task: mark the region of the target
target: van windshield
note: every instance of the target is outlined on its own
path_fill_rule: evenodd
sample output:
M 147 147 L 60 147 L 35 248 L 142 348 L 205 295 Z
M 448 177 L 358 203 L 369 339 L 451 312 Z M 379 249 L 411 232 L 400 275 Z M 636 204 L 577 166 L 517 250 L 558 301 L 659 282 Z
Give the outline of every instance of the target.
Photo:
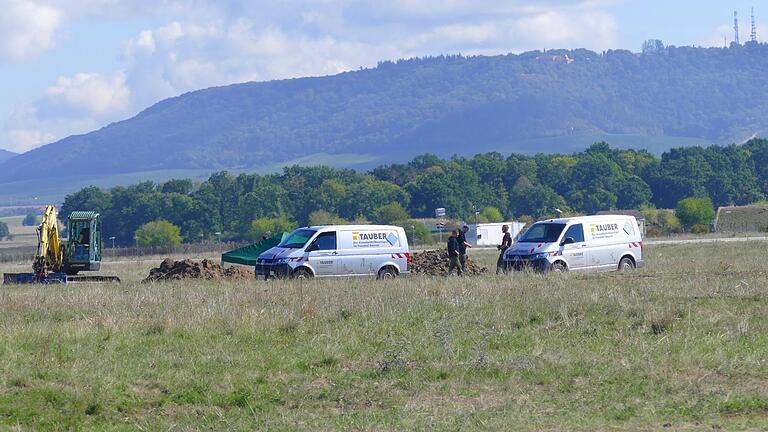
M 557 241 L 565 226 L 565 224 L 553 223 L 536 223 L 528 229 L 518 241 L 520 243 L 552 243 Z
M 303 248 L 316 232 L 315 230 L 307 229 L 297 229 L 288 235 L 278 246 L 282 248 Z

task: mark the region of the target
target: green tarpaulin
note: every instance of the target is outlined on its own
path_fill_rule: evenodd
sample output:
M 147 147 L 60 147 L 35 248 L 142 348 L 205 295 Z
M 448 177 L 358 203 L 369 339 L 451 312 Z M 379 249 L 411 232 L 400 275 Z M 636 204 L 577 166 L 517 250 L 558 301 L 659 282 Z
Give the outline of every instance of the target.
M 265 251 L 273 247 L 278 245 L 281 241 L 283 234 L 279 234 L 250 245 L 224 253 L 221 258 L 222 262 L 252 266 L 255 266 L 258 256 Z

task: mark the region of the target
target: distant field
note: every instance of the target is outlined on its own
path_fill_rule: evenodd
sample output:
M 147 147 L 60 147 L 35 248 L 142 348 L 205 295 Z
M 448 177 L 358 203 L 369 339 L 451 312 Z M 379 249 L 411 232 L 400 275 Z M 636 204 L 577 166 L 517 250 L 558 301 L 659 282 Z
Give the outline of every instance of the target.
M 11 217 L 4 217 L 0 218 L 0 221 L 4 222 L 8 225 L 12 240 L 4 240 L 0 241 L 0 249 L 16 248 L 26 246 L 34 246 L 37 242 L 36 227 L 32 226 L 23 226 L 22 223 L 24 216 L 13 216 Z
M 105 263 L 105 273 L 118 273 L 126 282 L 118 286 L 2 287 L 0 300 L 0 425 L 17 429 L 262 430 L 766 430 L 768 424 L 768 277 L 761 253 L 767 243 L 678 246 L 647 246 L 649 267 L 629 274 L 485 276 L 471 279 L 411 277 L 384 283 L 367 279 L 296 282 L 191 282 L 145 286 L 138 282 L 158 260 Z M 482 252 L 474 256 L 489 266 L 495 253 Z M 0 271 L 19 271 L 29 264 L 0 265 Z

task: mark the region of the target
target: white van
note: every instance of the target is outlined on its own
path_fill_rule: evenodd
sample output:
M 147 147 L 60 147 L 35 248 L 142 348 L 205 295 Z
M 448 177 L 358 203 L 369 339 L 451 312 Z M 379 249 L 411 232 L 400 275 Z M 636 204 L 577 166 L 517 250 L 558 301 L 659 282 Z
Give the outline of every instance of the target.
M 522 234 L 504 254 L 504 268 L 508 270 L 520 270 L 529 268 L 540 271 L 605 271 L 616 270 L 623 271 L 643 266 L 643 242 L 638 224 L 635 217 L 622 215 L 602 215 L 545 220 L 535 223 Z
M 266 251 L 259 256 L 255 270 L 257 279 L 267 279 L 277 277 L 304 278 L 375 275 L 378 279 L 389 279 L 409 272 L 411 256 L 406 235 L 402 227 L 379 225 L 332 225 L 299 228 L 286 236 L 279 245 Z

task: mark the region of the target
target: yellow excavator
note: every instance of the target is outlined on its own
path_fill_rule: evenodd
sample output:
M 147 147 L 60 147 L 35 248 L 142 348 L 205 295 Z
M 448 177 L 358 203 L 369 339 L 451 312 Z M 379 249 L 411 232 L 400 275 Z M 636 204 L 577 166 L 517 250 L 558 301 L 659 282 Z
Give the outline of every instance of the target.
M 52 205 L 47 205 L 40 224 L 37 229 L 38 239 L 36 254 L 32 265 L 33 273 L 4 273 L 3 278 L 4 284 L 20 284 L 31 283 L 54 284 L 65 284 L 71 282 L 121 282 L 117 276 L 77 276 L 79 271 L 96 271 L 100 269 L 102 249 L 101 222 L 99 213 L 90 211 L 74 211 L 68 216 L 67 231 L 67 241 L 62 241 L 59 233 L 56 208 Z

